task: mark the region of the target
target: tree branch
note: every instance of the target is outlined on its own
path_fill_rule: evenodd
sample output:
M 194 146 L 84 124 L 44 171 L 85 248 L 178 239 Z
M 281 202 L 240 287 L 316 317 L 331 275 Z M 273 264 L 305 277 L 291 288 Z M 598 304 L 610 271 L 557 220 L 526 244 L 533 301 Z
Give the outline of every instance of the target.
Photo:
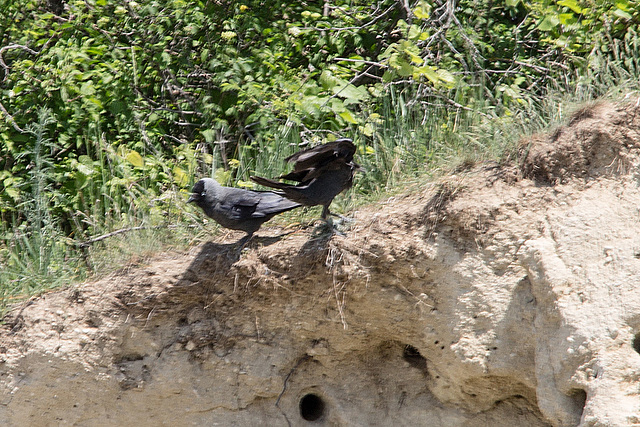
M 36 55 L 39 53 L 26 46 L 17 44 L 10 44 L 12 45 L 3 46 L 0 50 L 0 65 L 5 71 L 5 75 L 2 82 L 4 82 L 8 76 L 9 67 L 4 60 L 3 56 L 5 51 L 12 49 L 20 49 L 25 50 L 29 53 L 34 54 L 32 55 Z

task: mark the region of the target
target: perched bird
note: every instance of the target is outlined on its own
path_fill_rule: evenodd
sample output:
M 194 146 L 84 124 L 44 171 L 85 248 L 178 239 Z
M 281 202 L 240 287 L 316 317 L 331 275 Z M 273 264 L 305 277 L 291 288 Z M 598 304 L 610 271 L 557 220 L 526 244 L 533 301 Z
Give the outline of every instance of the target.
M 306 206 L 323 205 L 321 216 L 325 221 L 330 214 L 329 207 L 336 195 L 352 186 L 355 171 L 361 167 L 352 161 L 356 148 L 351 139 L 343 138 L 338 140 L 300 151 L 285 159 L 287 162 L 294 163 L 293 171 L 274 180 L 256 176 L 249 177 L 256 183 L 281 190 L 278 193 L 293 201 Z M 297 184 L 287 184 L 276 180 L 283 179 L 299 182 Z
M 229 229 L 245 231 L 248 235 L 240 240 L 246 243 L 262 224 L 278 214 L 300 207 L 299 203 L 289 200 L 271 191 L 254 191 L 222 186 L 212 178 L 204 178 L 195 183 L 187 203 L 193 202 L 201 208 L 211 218 L 224 227 Z

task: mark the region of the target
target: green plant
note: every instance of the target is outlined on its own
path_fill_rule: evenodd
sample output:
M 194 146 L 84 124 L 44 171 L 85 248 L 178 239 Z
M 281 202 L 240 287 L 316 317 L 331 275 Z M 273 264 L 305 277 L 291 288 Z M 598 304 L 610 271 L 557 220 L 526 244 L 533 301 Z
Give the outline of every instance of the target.
M 16 215 L 20 217 L 14 220 L 17 226 L 12 229 L 4 229 L 3 267 L 0 273 L 0 289 L 4 297 L 2 302 L 19 295 L 27 295 L 57 286 L 74 273 L 69 271 L 65 259 L 71 252 L 67 246 L 69 241 L 59 229 L 56 218 L 51 214 L 52 202 L 50 197 L 53 184 L 50 180 L 53 165 L 50 152 L 55 148 L 47 135 L 48 129 L 55 121 L 49 109 L 41 108 L 38 112 L 38 122 L 27 126 L 26 131 L 33 139 L 33 144 L 20 153 L 18 157 L 29 156 L 33 161 L 27 174 L 30 191 L 22 193 L 24 197 L 19 205 Z
M 146 0 L 121 4 L 98 0 L 71 0 L 62 8 L 49 7 L 56 2 L 10 0 L 0 4 L 0 231 L 1 286 L 6 295 L 24 295 L 104 267 L 100 253 L 123 236 L 95 240 L 118 230 L 129 230 L 129 241 L 140 241 L 141 248 L 170 243 L 172 234 L 183 244 L 194 230 L 202 230 L 202 219 L 183 203 L 195 178 L 214 175 L 225 184 L 252 187 L 249 175 L 278 176 L 288 169 L 283 160 L 298 149 L 340 136 L 352 136 L 358 147 L 357 160 L 367 172 L 359 173 L 353 191 L 335 201 L 338 207 L 356 193 L 359 200 L 390 191 L 398 183 L 421 180 L 470 161 L 507 158 L 520 135 L 538 131 L 561 120 L 568 104 L 638 90 L 640 43 L 636 29 L 640 15 L 638 4 L 624 0 L 613 2 L 551 0 L 493 2 L 486 0 L 433 1 L 335 0 L 322 3 L 299 2 Z M 178 224 L 193 226 L 185 233 Z

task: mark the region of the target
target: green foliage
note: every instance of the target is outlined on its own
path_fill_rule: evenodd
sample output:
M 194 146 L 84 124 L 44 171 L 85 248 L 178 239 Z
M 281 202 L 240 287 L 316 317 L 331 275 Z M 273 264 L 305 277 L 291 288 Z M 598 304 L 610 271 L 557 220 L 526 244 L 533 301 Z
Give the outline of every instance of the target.
M 182 202 L 195 178 L 214 174 L 225 184 L 251 187 L 250 174 L 281 175 L 285 157 L 303 146 L 349 135 L 359 144 L 358 160 L 368 172 L 360 175 L 354 191 L 364 194 L 381 191 L 407 176 L 467 158 L 500 158 L 514 142 L 509 131 L 537 128 L 555 118 L 545 116 L 552 94 L 565 90 L 583 99 L 609 94 L 613 87 L 633 86 L 640 73 L 637 27 L 640 19 L 640 5 L 634 1 L 558 0 L 521 1 L 460 0 L 456 3 L 437 0 L 333 0 L 325 2 L 273 1 L 149 0 L 114 2 L 103 0 L 7 0 L 0 5 L 0 213 L 2 280 L 13 295 L 32 292 L 28 278 L 76 275 L 93 255 L 78 250 L 78 243 L 118 228 L 167 226 L 196 220 Z
M 17 207 L 24 219 L 15 230 L 4 230 L 5 238 L 10 244 L 1 248 L 0 255 L 4 265 L 0 272 L 0 284 L 11 284 L 0 287 L 0 308 L 4 307 L 4 302 L 18 295 L 26 295 L 58 285 L 65 276 L 64 271 L 67 267 L 63 256 L 67 253 L 67 239 L 60 231 L 56 217 L 52 211 L 54 201 L 50 197 L 53 166 L 50 155 L 53 143 L 46 135 L 47 128 L 55 122 L 49 109 L 41 108 L 37 113 L 38 121 L 28 126 L 25 132 L 32 137 L 32 141 L 17 157 L 30 157 L 34 161 L 21 184 L 26 187 L 28 182 L 29 193 Z

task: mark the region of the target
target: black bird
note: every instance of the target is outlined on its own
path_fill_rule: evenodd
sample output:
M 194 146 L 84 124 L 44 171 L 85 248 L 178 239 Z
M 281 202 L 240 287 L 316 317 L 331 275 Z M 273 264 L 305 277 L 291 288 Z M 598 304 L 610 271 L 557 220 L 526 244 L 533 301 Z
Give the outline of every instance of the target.
M 260 228 L 262 224 L 278 214 L 300 207 L 299 203 L 289 200 L 271 191 L 254 191 L 222 186 L 212 178 L 204 178 L 195 183 L 187 203 L 194 202 L 211 218 L 224 227 L 229 229 L 245 231 L 247 235 L 240 240 L 244 242 L 248 241 L 254 233 Z
M 330 214 L 329 206 L 336 195 L 352 186 L 355 171 L 361 167 L 352 161 L 356 148 L 351 139 L 343 138 L 335 141 L 320 145 L 300 151 L 285 159 L 288 162 L 294 162 L 294 171 L 275 179 L 284 179 L 298 182 L 298 184 L 289 184 L 266 178 L 255 176 L 249 177 L 256 183 L 281 190 L 278 193 L 293 201 L 306 206 L 323 205 L 321 216 L 325 221 Z

